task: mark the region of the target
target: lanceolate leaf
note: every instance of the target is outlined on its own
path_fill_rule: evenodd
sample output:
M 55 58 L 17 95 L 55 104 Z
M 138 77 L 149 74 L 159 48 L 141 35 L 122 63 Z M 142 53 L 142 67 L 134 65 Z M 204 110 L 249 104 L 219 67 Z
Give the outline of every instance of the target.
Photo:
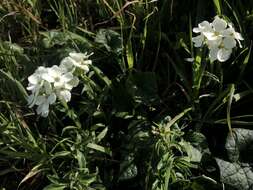
M 45 190 L 63 190 L 68 186 L 64 185 L 51 184 L 49 185 L 42 189 Z
M 26 181 L 36 175 L 46 169 L 44 168 L 39 168 L 43 165 L 41 164 L 39 164 L 34 167 L 32 169 L 23 179 L 20 183 L 19 186 Z

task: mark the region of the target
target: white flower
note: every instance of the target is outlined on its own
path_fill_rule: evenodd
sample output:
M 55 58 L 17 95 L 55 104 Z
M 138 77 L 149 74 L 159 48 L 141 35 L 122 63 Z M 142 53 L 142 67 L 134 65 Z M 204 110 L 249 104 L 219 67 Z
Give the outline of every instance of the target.
M 230 57 L 232 53 L 233 48 L 235 48 L 237 43 L 239 44 L 239 47 L 242 47 L 240 41 L 243 40 L 243 39 L 240 33 L 236 32 L 231 23 L 228 23 L 223 19 L 218 16 L 216 16 L 212 23 L 207 22 L 209 21 L 204 21 L 197 25 L 199 26 L 195 28 L 193 28 L 193 32 L 201 34 L 197 36 L 192 38 L 195 47 L 200 47 L 206 44 L 209 49 L 209 57 L 211 62 L 218 60 L 221 62 L 223 62 L 227 61 Z
M 83 70 L 85 73 L 89 72 L 89 65 L 93 64 L 92 63 L 92 61 L 88 58 L 94 53 L 89 54 L 85 53 L 79 53 L 71 52 L 73 53 L 69 53 L 69 56 L 64 58 L 61 62 L 60 65 L 60 67 L 65 69 L 69 71 L 72 71 L 76 69 L 74 68 L 79 68 Z
M 38 106 L 36 110 L 37 114 L 38 114 L 44 117 L 47 117 L 49 113 L 49 106 L 55 103 L 57 99 L 68 103 L 71 99 L 71 90 L 79 84 L 79 80 L 78 77 L 74 76 L 75 72 L 74 72 L 76 68 L 80 68 L 85 73 L 89 72 L 89 66 L 93 62 L 88 58 L 93 54 L 81 53 L 69 53 L 69 56 L 64 58 L 61 62 L 60 66 L 54 65 L 51 67 L 45 68 L 47 67 L 39 67 L 32 75 L 28 77 L 29 84 L 28 85 L 27 90 L 31 91 L 31 95 L 29 95 L 27 100 L 30 108 L 36 105 Z
M 194 28 L 193 27 L 193 32 L 196 33 L 200 33 L 201 39 L 202 37 L 201 35 L 203 35 L 203 38 L 205 37 L 209 40 L 214 40 L 216 37 L 214 30 L 212 27 L 211 23 L 209 23 L 208 21 L 205 21 L 201 22 L 199 25 L 198 23 L 198 27 Z M 204 41 L 204 39 L 202 40 Z
M 29 84 L 28 85 L 27 90 L 34 92 L 39 90 L 43 84 L 42 74 L 47 72 L 47 69 L 46 68 L 41 66 L 42 67 L 38 67 L 38 68 L 35 72 L 35 73 L 28 77 Z
M 236 30 L 234 29 L 232 24 L 230 23 L 228 24 L 229 28 L 228 28 L 222 32 L 222 35 L 225 37 L 231 37 L 238 42 L 240 48 L 242 47 L 240 41 L 244 40 L 240 33 L 234 31 Z
M 28 79 L 29 83 L 27 89 L 33 93 L 28 97 L 27 101 L 30 108 L 36 105 L 38 106 L 36 110 L 37 114 L 47 118 L 49 111 L 49 105 L 54 104 L 57 98 L 66 102 L 69 102 L 71 98 L 71 90 L 78 85 L 79 81 L 78 77 L 73 76 L 73 73 L 67 71 L 67 70 L 55 65 L 49 68 L 39 67 Z
M 65 89 L 61 90 L 58 90 L 57 95 L 60 100 L 67 102 L 69 102 L 71 98 L 71 94 L 69 90 L 63 90 Z
M 48 69 L 48 73 L 47 73 L 43 75 L 43 79 L 53 84 L 54 88 L 65 88 L 65 85 L 73 79 L 73 74 L 70 72 L 66 72 L 65 74 L 65 70 L 58 66 L 55 65 Z
M 43 117 L 47 117 L 49 112 L 49 105 L 55 103 L 56 99 L 56 97 L 55 93 L 51 93 L 53 94 L 47 95 L 38 96 L 37 100 L 35 104 L 38 105 L 37 110 L 36 108 L 37 114 L 38 114 L 42 116 Z
M 46 84 L 42 77 L 43 74 L 47 72 L 47 68 L 40 66 L 42 67 L 38 67 L 38 68 L 35 72 L 35 73 L 28 77 L 29 84 L 28 85 L 27 90 L 31 91 L 32 93 L 28 98 L 28 103 L 29 107 L 33 107 L 40 92 L 41 91 L 48 91 L 48 84 Z M 45 88 L 45 90 L 43 90 L 43 85 Z
M 211 24 L 207 21 L 204 21 L 200 23 L 199 22 L 198 27 L 193 28 L 193 32 L 196 33 L 207 33 L 213 31 Z

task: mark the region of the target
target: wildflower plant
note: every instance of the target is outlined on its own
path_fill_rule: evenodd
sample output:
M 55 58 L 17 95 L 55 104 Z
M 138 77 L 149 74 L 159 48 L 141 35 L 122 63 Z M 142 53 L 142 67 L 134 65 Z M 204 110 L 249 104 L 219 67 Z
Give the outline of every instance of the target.
M 41 115 L 43 117 L 47 117 L 49 113 L 49 106 L 55 103 L 57 99 L 64 102 L 69 102 L 71 99 L 71 90 L 79 84 L 79 80 L 75 71 L 77 67 L 82 70 L 85 74 L 89 72 L 89 65 L 93 62 L 89 59 L 88 59 L 91 54 L 89 55 L 86 53 L 78 53 L 72 52 L 66 57 L 61 61 L 60 66 L 54 65 L 51 67 L 46 67 L 40 66 L 32 75 L 28 77 L 29 84 L 28 85 L 27 90 L 31 91 L 31 95 L 29 95 L 28 100 L 28 104 L 31 109 L 34 105 L 38 106 L 36 110 L 37 114 Z
M 31 1 L 3 0 L 0 6 L 0 85 L 0 182 L 0 189 L 39 190 L 69 189 L 74 190 L 140 189 L 151 190 L 184 189 L 194 190 L 203 189 L 233 189 L 248 190 L 253 188 L 252 156 L 253 130 L 249 127 L 253 124 L 252 103 L 252 51 L 253 1 L 240 0 L 183 1 L 124 1 L 120 0 L 110 1 L 39 0 Z M 91 57 L 92 53 L 83 51 L 93 49 L 97 61 Z M 217 16 L 210 20 L 204 19 L 213 15 L 215 7 Z M 197 20 L 202 21 L 194 29 L 191 24 Z M 231 59 L 236 50 L 239 54 L 235 59 Z M 191 64 L 185 62 L 185 57 L 192 57 L 188 60 Z M 236 21 L 235 26 L 230 22 L 230 18 Z M 81 50 L 71 53 L 71 49 Z M 36 115 L 31 114 L 33 107 Z M 197 49 L 195 54 L 192 45 Z M 233 64 L 219 64 L 233 62 Z
M 213 22 L 209 23 L 208 21 L 204 21 L 198 24 L 198 27 L 193 28 L 193 32 L 200 34 L 197 36 L 192 38 L 195 47 L 198 47 L 207 46 L 209 50 L 209 57 L 211 62 L 214 62 L 216 60 L 223 62 L 227 61 L 230 57 L 233 49 L 234 49 L 238 44 L 240 48 L 242 47 L 241 42 L 243 38 L 240 33 L 236 32 L 234 28 L 232 23 L 228 23 L 227 21 L 223 19 L 218 16 L 217 15 L 213 21 Z

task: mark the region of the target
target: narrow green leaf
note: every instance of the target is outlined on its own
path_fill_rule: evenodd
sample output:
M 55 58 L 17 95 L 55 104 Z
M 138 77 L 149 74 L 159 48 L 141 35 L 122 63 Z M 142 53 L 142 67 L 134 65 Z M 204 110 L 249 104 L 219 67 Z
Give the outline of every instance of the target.
M 65 157 L 71 155 L 71 152 L 69 151 L 61 151 L 56 153 L 50 158 L 53 159 L 54 159 L 58 157 Z
M 186 109 L 182 112 L 176 116 L 171 120 L 170 120 L 166 126 L 165 127 L 165 131 L 170 131 L 170 127 L 173 125 L 181 118 L 187 113 L 192 110 L 192 108 L 188 108 Z
M 68 186 L 66 185 L 59 185 L 55 184 L 51 184 L 42 189 L 45 190 L 63 190 Z
M 93 149 L 107 154 L 111 156 L 112 156 L 112 153 L 109 148 L 106 148 L 102 146 L 92 143 L 87 144 L 87 147 Z
M 251 54 L 252 47 L 252 43 L 251 42 L 250 49 L 249 47 L 248 52 L 241 66 L 240 70 L 239 81 L 241 81 L 242 77 L 247 65 L 248 65 Z
M 19 184 L 18 186 L 19 186 L 26 181 L 39 173 L 40 173 L 40 172 L 45 170 L 45 168 L 40 169 L 40 168 L 42 165 L 43 164 L 39 164 L 34 167 L 32 169 L 22 180 Z
M 86 160 L 84 155 L 81 151 L 77 150 L 76 158 L 78 162 L 79 168 L 80 169 L 85 169 L 86 167 Z
M 217 15 L 221 15 L 222 13 L 221 5 L 220 0 L 213 0 L 217 13 Z
M 99 134 L 96 139 L 97 139 L 97 142 L 100 142 L 106 135 L 108 131 L 108 127 L 107 127 L 103 129 Z
M 126 54 L 127 58 L 128 66 L 129 69 L 133 68 L 134 62 L 134 58 L 132 49 L 132 45 L 131 40 L 129 40 L 126 46 Z
M 230 116 L 231 106 L 235 90 L 235 88 L 234 84 L 231 84 L 230 87 L 229 94 L 229 98 L 227 108 L 227 120 L 228 126 L 230 133 L 232 133 L 231 120 Z

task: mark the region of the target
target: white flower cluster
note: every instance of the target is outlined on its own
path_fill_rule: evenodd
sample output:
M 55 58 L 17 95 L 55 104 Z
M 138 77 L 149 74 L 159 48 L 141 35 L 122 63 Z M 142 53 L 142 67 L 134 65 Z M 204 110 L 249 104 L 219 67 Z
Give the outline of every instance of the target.
M 47 117 L 49 112 L 49 105 L 50 105 L 56 102 L 57 98 L 62 101 L 67 102 L 71 101 L 71 90 L 79 84 L 79 80 L 77 76 L 74 75 L 74 71 L 78 68 L 82 69 L 84 73 L 89 72 L 89 65 L 93 62 L 89 58 L 90 55 L 87 55 L 87 53 L 69 53 L 69 56 L 64 58 L 61 62 L 60 66 L 54 65 L 51 67 L 45 67 L 41 66 L 37 68 L 37 69 L 32 75 L 28 77 L 29 84 L 28 85 L 27 90 L 31 91 L 31 95 L 28 98 L 28 104 L 30 108 L 36 105 L 38 106 L 36 110 L 37 114 L 41 115 L 43 117 Z
M 198 27 L 193 28 L 193 32 L 195 33 L 199 33 L 201 34 L 197 36 L 192 38 L 195 47 L 200 47 L 206 44 L 209 49 L 209 57 L 211 61 L 212 62 L 216 60 L 223 62 L 227 61 L 229 59 L 232 52 L 232 49 L 236 47 L 237 43 L 239 44 L 239 47 L 242 47 L 240 41 L 243 40 L 243 39 L 240 33 L 236 32 L 232 24 L 233 23 L 228 23 L 223 19 L 218 16 L 216 16 L 212 23 L 207 22 L 209 21 L 204 21 L 198 24 Z

